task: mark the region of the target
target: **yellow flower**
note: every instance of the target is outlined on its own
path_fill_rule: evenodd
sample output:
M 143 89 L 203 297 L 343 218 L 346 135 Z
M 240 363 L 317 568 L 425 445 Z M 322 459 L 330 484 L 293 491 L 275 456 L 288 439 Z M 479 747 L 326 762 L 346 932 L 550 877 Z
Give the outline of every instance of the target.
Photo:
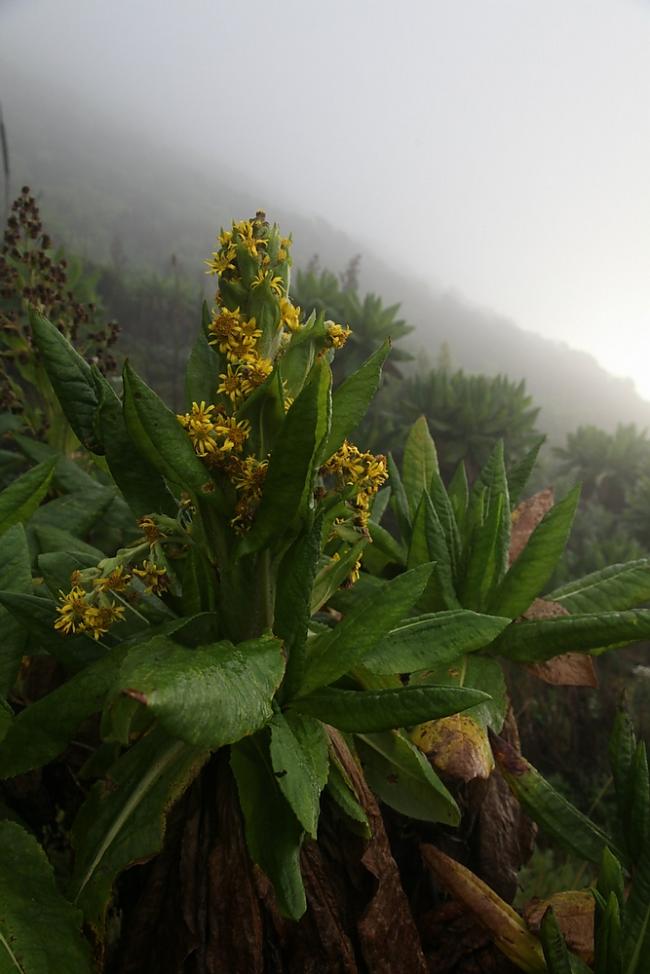
M 205 456 L 215 450 L 215 445 L 212 436 L 215 427 L 210 414 L 215 410 L 214 405 L 206 405 L 205 400 L 198 404 L 193 402 L 191 413 L 176 416 L 179 421 L 187 431 L 198 456 Z
M 288 298 L 282 297 L 280 301 L 281 321 L 292 332 L 298 331 L 300 327 L 300 308 L 293 305 Z
M 219 342 L 219 351 L 227 356 L 227 359 L 231 362 L 240 362 L 248 360 L 254 355 L 255 342 L 256 338 L 243 334 L 239 331 L 231 333 L 226 339 Z
M 125 608 L 114 603 L 109 605 L 89 606 L 85 611 L 83 620 L 82 631 L 87 632 L 97 641 L 102 635 L 107 633 L 112 624 L 122 620 L 125 612 Z
M 107 575 L 93 580 L 93 586 L 98 590 L 103 592 L 112 591 L 122 592 L 126 590 L 131 577 L 129 573 L 125 571 L 124 566 L 118 566 Z
M 284 287 L 284 283 L 282 277 L 278 276 L 272 276 L 272 272 L 265 272 L 262 268 L 257 274 L 252 283 L 251 287 L 256 288 L 266 283 L 268 284 L 271 291 L 278 295 L 281 295 Z
M 257 257 L 259 256 L 257 248 L 266 246 L 267 241 L 259 238 L 255 238 L 254 233 L 254 227 L 251 221 L 246 220 L 233 224 L 233 230 L 240 236 L 240 241 L 244 244 L 251 256 Z
M 239 307 L 233 311 L 219 307 L 212 311 L 211 321 L 208 327 L 209 336 L 208 340 L 210 344 L 215 344 L 219 341 L 227 338 L 229 334 L 239 326 L 241 319 Z
M 57 609 L 58 617 L 54 623 L 54 628 L 66 635 L 83 630 L 84 615 L 88 607 L 85 590 L 81 586 L 75 585 L 67 594 L 60 590 L 59 597 L 61 604 Z
M 219 377 L 221 381 L 217 390 L 218 394 L 224 394 L 231 400 L 234 405 L 241 399 L 248 395 L 253 388 L 244 370 L 240 365 L 235 368 L 230 364 L 228 364 L 226 373 L 221 373 Z
M 263 383 L 273 371 L 273 364 L 271 360 L 262 357 L 255 352 L 245 362 L 243 366 L 249 383 L 251 388 L 255 388 Z
M 340 325 L 335 323 L 329 323 L 326 328 L 329 340 L 329 344 L 334 348 L 339 349 L 343 347 L 347 341 L 351 333 L 351 329 L 349 327 Z
M 139 527 L 145 536 L 150 545 L 164 537 L 163 533 L 150 516 L 141 517 L 137 522 Z
M 213 275 L 220 275 L 229 270 L 234 270 L 235 266 L 233 262 L 236 256 L 236 249 L 233 245 L 212 254 L 211 259 L 204 261 L 208 268 L 207 273 Z
M 141 569 L 134 568 L 132 573 L 141 579 L 145 587 L 145 592 L 156 594 L 160 594 L 168 589 L 169 585 L 169 581 L 166 567 L 158 568 L 153 561 L 145 560 Z
M 237 490 L 249 498 L 257 499 L 261 498 L 262 490 L 268 466 L 268 460 L 261 461 L 251 455 L 238 463 L 236 471 L 232 475 L 232 481 Z
M 246 420 L 237 421 L 234 417 L 229 417 L 223 414 L 219 414 L 215 423 L 215 434 L 223 440 L 219 447 L 220 451 L 225 452 L 232 450 L 239 452 L 242 450 L 250 432 L 250 423 Z

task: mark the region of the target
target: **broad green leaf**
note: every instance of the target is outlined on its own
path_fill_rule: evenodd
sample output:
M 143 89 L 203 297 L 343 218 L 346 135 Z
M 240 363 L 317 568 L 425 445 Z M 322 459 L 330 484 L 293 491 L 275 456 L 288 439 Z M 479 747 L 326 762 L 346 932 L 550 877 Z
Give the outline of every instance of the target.
M 312 594 L 320 552 L 322 523 L 320 518 L 305 529 L 300 538 L 291 546 L 282 562 L 278 573 L 275 603 L 274 633 L 283 641 L 287 662 L 283 693 L 289 697 L 296 692 L 302 682 L 308 626 L 312 613 Z
M 80 441 L 87 449 L 96 454 L 103 454 L 103 449 L 95 427 L 95 419 L 98 402 L 98 396 L 91 368 L 53 324 L 36 312 L 30 310 L 30 323 L 33 337 L 41 355 L 50 381 L 59 401 L 62 410 L 72 429 Z
M 579 488 L 575 488 L 561 501 L 553 506 L 533 532 L 525 548 L 510 568 L 502 583 L 491 599 L 489 609 L 493 613 L 514 618 L 527 610 L 549 580 L 564 550 L 570 531 L 579 498 Z
M 542 775 L 508 744 L 493 734 L 491 738 L 493 752 L 502 775 L 527 815 L 535 821 L 544 832 L 556 840 L 559 845 L 581 858 L 593 863 L 600 863 L 604 848 L 608 846 L 620 860 L 624 861 L 626 857 L 603 831 L 569 802 L 544 779 Z
M 429 491 L 434 474 L 438 472 L 438 462 L 435 446 L 428 429 L 428 425 L 425 417 L 421 416 L 413 425 L 408 434 L 404 448 L 402 467 L 402 481 L 408 502 L 411 517 L 414 517 L 420 503 L 423 491 Z
M 388 559 L 401 567 L 406 567 L 407 553 L 403 546 L 398 543 L 388 531 L 371 520 L 368 524 L 368 532 L 373 545 L 373 551 L 376 550 L 380 552 Z
M 433 577 L 422 601 L 426 609 L 454 609 L 460 607 L 454 586 L 452 560 L 444 529 L 426 489 L 422 495 L 418 508 L 414 517 L 407 563 L 410 569 L 426 562 L 434 562 Z
M 137 451 L 141 452 L 147 461 L 166 478 L 173 483 L 193 491 L 201 491 L 205 485 L 215 486 L 207 470 L 195 452 L 189 437 L 175 416 L 127 363 L 124 370 L 124 416 L 127 429 Z
M 73 571 L 85 569 L 97 565 L 97 559 L 93 556 L 72 552 L 57 551 L 42 554 L 37 557 L 38 570 L 53 597 L 57 598 L 60 591 L 67 592 L 71 587 L 71 575 Z
M 337 758 L 331 753 L 330 758 L 329 773 L 326 790 L 330 796 L 351 822 L 353 831 L 358 831 L 366 839 L 370 838 L 372 833 L 367 815 L 357 798 L 352 784 Z
M 372 691 L 362 691 L 346 690 L 327 687 L 297 699 L 292 706 L 301 713 L 311 715 L 344 731 L 360 733 L 373 733 L 411 725 L 457 713 L 483 703 L 490 698 L 479 690 L 441 686 L 419 685 Z
M 621 925 L 621 906 L 614 893 L 610 893 L 605 909 L 602 913 L 596 926 L 595 947 L 595 961 L 594 974 L 622 974 Z
M 312 376 L 289 410 L 273 448 L 260 504 L 253 526 L 241 543 L 240 554 L 246 554 L 257 550 L 273 539 L 280 539 L 298 518 L 303 518 L 310 504 L 316 470 L 315 466 L 324 438 L 328 434 L 331 408 L 331 372 L 326 362 L 321 360 L 314 368 Z
M 449 552 L 453 578 L 456 579 L 461 555 L 461 541 L 455 514 L 442 478 L 438 472 L 434 472 L 429 490 L 431 501 L 444 532 Z
M 46 527 L 54 527 L 81 536 L 86 534 L 108 510 L 116 496 L 114 490 L 109 488 L 100 488 L 90 492 L 78 492 L 57 497 L 37 509 L 30 520 L 29 530 Z
M 623 838 L 627 838 L 627 832 L 633 791 L 632 786 L 631 774 L 636 745 L 636 737 L 633 725 L 629 715 L 624 708 L 620 708 L 616 716 L 608 747 L 609 758 L 615 790 L 618 809 L 619 829 Z
M 408 500 L 399 471 L 391 454 L 387 455 L 387 464 L 391 494 L 390 500 L 392 508 L 397 519 L 400 532 L 403 539 L 410 538 L 411 518 Z
M 489 645 L 510 623 L 509 619 L 483 615 L 467 610 L 452 610 L 418 617 L 393 630 L 364 658 L 363 665 L 373 673 L 408 673 L 418 670 L 435 667 L 453 661 L 463 654 L 479 650 Z
M 142 449 L 137 446 L 127 430 L 121 404 L 112 391 L 103 390 L 97 412 L 97 423 L 106 452 L 106 460 L 111 474 L 136 518 L 155 512 L 175 516 L 177 509 L 177 504 L 167 487 L 158 467 L 150 462 Z
M 459 586 L 461 602 L 470 609 L 486 610 L 493 587 L 498 582 L 502 553 L 500 548 L 503 538 L 503 531 L 502 527 L 507 500 L 503 495 L 497 495 L 487 510 L 487 515 L 481 524 L 476 526 L 472 535 L 464 578 Z M 500 614 L 494 610 L 495 615 Z
M 567 652 L 580 652 L 595 653 L 648 638 L 650 634 L 650 610 L 639 609 L 620 612 L 606 612 L 582 614 L 514 623 L 495 641 L 491 651 L 512 660 L 523 662 L 539 662 Z
M 540 928 L 540 937 L 549 974 L 572 974 L 572 968 L 566 943 L 555 918 L 552 908 L 548 907 L 543 917 Z
M 318 720 L 288 711 L 284 714 L 276 713 L 271 722 L 270 756 L 274 773 L 281 791 L 304 829 L 315 839 L 320 811 L 320 796 L 327 780 L 329 771 L 328 738 L 322 723 Z
M 56 458 L 40 464 L 14 480 L 10 485 L 0 492 L 0 536 L 13 525 L 27 520 L 39 506 L 49 487 L 56 463 Z
M 19 825 L 11 821 L 0 821 L 0 970 L 5 974 L 64 974 L 91 974 L 92 969 L 90 946 L 81 934 L 82 913 L 64 898 L 58 890 L 53 871 L 44 851 L 35 838 Z
M 355 566 L 359 557 L 367 546 L 367 539 L 362 539 L 351 547 L 339 560 L 329 559 L 320 569 L 314 580 L 311 596 L 311 612 L 315 613 L 335 595 Z M 289 558 L 294 547 L 289 550 Z
M 630 791 L 630 810 L 629 819 L 626 823 L 626 844 L 631 853 L 633 861 L 639 859 L 648 842 L 650 822 L 650 785 L 645 742 L 639 741 L 635 750 L 630 771 L 629 787 Z
M 72 837 L 75 850 L 75 868 L 71 883 L 71 894 L 84 913 L 86 920 L 101 938 L 103 933 L 106 913 L 115 880 L 122 871 L 135 863 L 142 863 L 156 854 L 162 849 L 167 812 L 194 778 L 208 757 L 207 750 L 199 750 L 170 739 L 159 729 L 154 729 L 123 754 L 111 768 L 106 780 L 95 784 L 80 810 L 73 826 Z
M 460 823 L 460 811 L 454 799 L 442 783 L 425 756 L 398 731 L 390 731 L 382 733 L 358 736 L 356 742 L 365 777 L 369 785 L 382 801 L 402 814 L 422 821 L 439 822 L 454 826 Z
M 306 899 L 300 871 L 300 849 L 304 832 L 280 790 L 269 759 L 260 741 L 257 737 L 239 742 L 231 750 L 230 762 L 235 777 L 244 820 L 247 845 L 251 858 L 267 875 L 273 884 L 280 912 L 291 919 L 298 920 L 306 910 Z
M 526 486 L 535 464 L 540 450 L 545 441 L 546 437 L 542 436 L 533 446 L 519 462 L 508 472 L 508 484 L 511 507 L 513 508 L 517 505 Z
M 83 490 L 93 490 L 101 486 L 98 480 L 85 471 L 79 463 L 61 454 L 55 449 L 47 444 L 23 435 L 15 435 L 14 440 L 26 457 L 37 464 L 53 460 L 57 460 L 52 480 L 52 486 L 59 491 L 68 493 Z
M 484 520 L 489 523 L 496 520 L 497 526 L 495 544 L 495 560 L 493 584 L 499 584 L 507 570 L 511 528 L 511 510 L 507 478 L 505 469 L 503 440 L 498 440 L 485 466 L 481 471 L 472 489 L 472 493 L 485 491 Z
M 545 595 L 546 599 L 559 603 L 572 613 L 582 613 L 629 609 L 650 601 L 650 559 L 643 558 L 623 564 L 616 564 L 595 572 L 560 587 Z
M 36 526 L 33 531 L 33 535 L 37 543 L 40 552 L 44 553 L 56 551 L 61 551 L 94 558 L 96 564 L 105 557 L 105 553 L 99 549 L 89 544 L 67 530 L 50 525 Z
M 323 460 L 329 459 L 340 447 L 346 438 L 351 435 L 364 417 L 379 385 L 383 364 L 390 350 L 390 341 L 386 340 L 379 349 L 372 354 L 357 371 L 351 375 L 333 392 L 331 429 L 322 452 Z
M 198 333 L 188 359 L 185 377 L 186 409 L 190 409 L 193 402 L 199 403 L 203 401 L 210 402 L 214 401 L 218 380 L 219 373 L 225 370 L 225 366 L 222 362 L 219 352 L 208 341 L 206 330 L 201 329 Z M 204 318 L 209 323 L 209 313 L 206 308 Z
M 2 557 L 0 561 L 0 590 L 24 594 L 31 593 L 32 587 L 30 554 L 24 529 L 21 524 L 16 524 L 7 530 L 1 539 Z M 7 697 L 13 687 L 25 648 L 26 634 L 23 627 L 4 605 L 0 604 L 0 631 L 2 635 L 0 642 L 0 696 Z
M 464 530 L 469 498 L 469 490 L 466 472 L 464 463 L 461 461 L 458 466 L 447 489 L 448 496 L 459 532 L 464 537 Z
M 100 711 L 127 650 L 119 647 L 103 658 L 98 660 L 37 701 L 29 705 L 14 718 L 6 736 L 0 744 L 0 777 L 11 777 L 28 772 L 53 760 L 64 750 L 82 721 Z
M 646 974 L 650 960 L 650 844 L 646 844 L 639 860 L 635 862 L 632 884 L 624 910 L 621 937 L 624 974 Z
M 237 645 L 225 641 L 192 649 L 181 648 L 167 636 L 157 636 L 146 644 L 131 651 L 122 665 L 118 678 L 118 687 L 150 709 L 169 734 L 191 745 L 215 749 L 251 734 L 266 724 L 273 717 L 272 700 L 284 673 L 284 660 L 280 642 L 269 635 Z
M 431 565 L 425 565 L 400 575 L 363 600 L 333 630 L 316 638 L 313 642 L 306 663 L 305 676 L 300 692 L 303 697 L 317 688 L 331 683 L 353 668 L 375 646 L 385 633 L 397 625 L 419 599 L 427 584 L 431 574 Z

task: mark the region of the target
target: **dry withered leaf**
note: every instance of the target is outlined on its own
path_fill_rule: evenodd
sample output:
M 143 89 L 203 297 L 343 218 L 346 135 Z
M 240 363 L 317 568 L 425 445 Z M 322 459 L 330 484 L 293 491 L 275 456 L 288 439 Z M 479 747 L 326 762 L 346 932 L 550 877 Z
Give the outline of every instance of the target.
M 494 763 L 486 731 L 472 718 L 463 714 L 458 714 L 419 725 L 411 734 L 412 742 L 424 752 L 438 771 L 465 782 L 478 778 L 488 779 L 494 766 Z
M 559 686 L 574 686 L 595 688 L 599 685 L 593 658 L 585 654 L 570 652 L 540 663 L 529 664 L 527 668 L 535 676 L 547 683 Z M 565 607 L 556 602 L 537 598 L 523 616 L 525 620 L 548 619 L 570 615 Z
M 594 964 L 594 915 L 595 899 L 589 890 L 573 890 L 554 894 L 548 899 L 533 899 L 524 907 L 524 917 L 530 929 L 535 932 L 539 931 L 542 919 L 547 909 L 552 906 L 558 924 L 570 950 L 575 953 L 587 964 Z
M 509 552 L 509 564 L 513 563 L 519 556 L 525 547 L 533 531 L 552 507 L 554 503 L 554 492 L 552 487 L 547 487 L 519 504 L 512 513 L 512 519 L 511 536 Z
M 531 972 L 546 972 L 546 967 L 540 942 L 530 932 L 521 916 L 486 884 L 465 867 L 433 846 L 424 843 L 420 848 L 425 863 L 440 883 L 444 887 L 472 913 L 482 926 L 489 930 L 497 947 L 512 961 L 524 970 Z
M 390 846 L 379 807 L 363 776 L 362 770 L 351 754 L 341 734 L 333 728 L 328 728 L 332 748 L 343 766 L 366 813 L 373 834 L 366 844 L 361 861 L 375 881 L 374 893 L 357 923 L 360 946 L 367 969 L 376 974 L 395 974 L 402 971 L 411 974 L 427 974 L 428 968 L 421 946 L 420 939 Z

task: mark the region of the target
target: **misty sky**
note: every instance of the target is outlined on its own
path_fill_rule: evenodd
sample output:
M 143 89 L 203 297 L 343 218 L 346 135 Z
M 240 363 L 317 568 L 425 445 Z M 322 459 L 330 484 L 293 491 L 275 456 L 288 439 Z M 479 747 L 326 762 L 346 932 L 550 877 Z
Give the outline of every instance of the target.
M 592 352 L 608 370 L 633 377 L 641 393 L 650 399 L 650 8 L 646 0 L 315 0 L 0 0 L 0 67 L 5 80 L 13 65 L 24 75 L 44 76 L 94 106 L 87 125 L 96 125 L 103 112 L 132 123 L 158 141 L 182 143 L 222 161 L 307 214 L 321 214 L 402 268 L 514 318 L 521 326 Z

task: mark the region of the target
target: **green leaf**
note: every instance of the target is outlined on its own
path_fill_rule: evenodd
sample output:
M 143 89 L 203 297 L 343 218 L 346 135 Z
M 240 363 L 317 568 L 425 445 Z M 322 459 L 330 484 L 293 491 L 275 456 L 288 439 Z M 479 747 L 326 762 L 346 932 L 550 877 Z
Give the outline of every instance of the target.
M 525 455 L 520 462 L 515 465 L 508 474 L 508 484 L 511 506 L 514 507 L 518 503 L 527 484 L 537 459 L 540 450 L 546 439 L 543 435 Z
M 581 858 L 593 863 L 600 863 L 604 848 L 609 847 L 619 859 L 625 861 L 625 856 L 604 832 L 569 802 L 547 782 L 537 770 L 501 738 L 491 734 L 492 749 L 502 775 L 527 815 L 535 821 L 543 831 L 556 840 L 559 845 Z
M 44 525 L 34 528 L 33 535 L 41 552 L 46 553 L 57 551 L 62 551 L 75 554 L 94 559 L 96 564 L 106 557 L 104 552 L 80 539 L 70 532 L 50 525 Z
M 201 329 L 198 333 L 190 353 L 186 369 L 185 381 L 186 399 L 186 406 L 189 410 L 193 402 L 205 401 L 209 403 L 214 401 L 219 373 L 224 370 L 219 353 L 208 341 L 206 329 Z M 206 306 L 204 309 L 204 324 L 209 324 L 210 316 Z
M 438 462 L 435 446 L 430 434 L 426 418 L 422 415 L 413 425 L 410 430 L 405 443 L 402 465 L 402 480 L 408 503 L 410 514 L 414 517 L 420 503 L 423 491 L 429 491 L 434 474 L 438 472 Z
M 127 363 L 124 369 L 124 417 L 128 432 L 136 448 L 152 466 L 171 482 L 190 490 L 199 491 L 208 483 L 215 487 L 208 472 L 195 452 L 189 437 L 175 416 Z
M 106 696 L 110 689 L 127 649 L 116 648 L 108 655 L 92 664 L 48 694 L 25 708 L 13 720 L 6 736 L 0 744 L 0 777 L 11 777 L 28 772 L 51 761 L 64 751 L 82 721 L 101 710 Z
M 384 733 L 359 736 L 356 741 L 366 780 L 373 791 L 382 801 L 402 814 L 422 821 L 437 822 L 455 826 L 460 823 L 460 811 L 454 799 L 442 783 L 424 755 L 399 732 L 390 731 Z
M 317 717 L 321 720 L 344 731 L 360 733 L 373 733 L 405 726 L 409 726 L 451 715 L 483 703 L 490 698 L 479 690 L 441 686 L 419 685 L 372 691 L 359 691 L 338 689 L 329 687 L 299 698 L 291 705 L 299 712 Z
M 56 604 L 53 600 L 16 592 L 0 591 L 0 605 L 7 609 L 23 629 L 35 637 L 39 650 L 45 649 L 67 669 L 74 670 L 82 669 L 104 654 L 105 650 L 93 638 L 86 634 L 64 637 L 53 628 L 56 617 Z
M 106 460 L 111 474 L 135 517 L 140 517 L 154 512 L 176 516 L 177 505 L 157 467 L 148 460 L 143 450 L 138 447 L 128 432 L 121 404 L 112 391 L 102 390 L 97 413 L 97 424 L 106 452 Z
M 632 768 L 636 745 L 636 737 L 630 716 L 624 708 L 620 708 L 616 716 L 608 747 L 610 764 L 615 787 L 621 834 L 627 836 L 633 789 L 632 784 Z
M 374 647 L 384 634 L 399 623 L 422 594 L 431 575 L 431 565 L 425 565 L 400 575 L 363 600 L 333 630 L 318 637 L 313 641 L 306 665 L 304 682 L 300 689 L 303 696 L 320 687 L 329 684 L 353 668 Z
M 322 452 L 322 457 L 327 460 L 338 450 L 346 438 L 351 435 L 364 417 L 379 385 L 383 363 L 390 352 L 390 340 L 386 340 L 363 364 L 360 368 L 346 379 L 334 392 L 332 398 L 332 418 L 330 432 Z
M 74 552 L 57 551 L 42 554 L 37 557 L 37 567 L 53 597 L 57 597 L 60 591 L 68 591 L 71 586 L 71 575 L 73 571 L 85 569 L 97 565 L 97 559 L 93 556 L 85 555 Z
M 582 614 L 546 619 L 517 622 L 508 627 L 492 646 L 491 651 L 512 660 L 523 662 L 539 662 L 567 652 L 580 652 L 593 653 L 645 639 L 650 635 L 650 610 L 639 609 L 620 612 L 606 612 Z
M 490 601 L 489 608 L 493 613 L 514 618 L 527 610 L 549 580 L 564 550 L 571 528 L 579 498 L 579 488 L 575 488 L 561 501 L 553 506 L 533 532 L 525 548 L 510 568 L 501 585 Z
M 600 916 L 596 924 L 595 937 L 595 961 L 594 974 L 621 974 L 622 970 L 621 933 L 621 905 L 613 891 L 607 899 L 605 910 L 601 912 Z
M 115 499 L 115 492 L 111 489 L 102 488 L 89 492 L 81 492 L 60 496 L 39 507 L 33 515 L 29 525 L 29 529 L 39 529 L 43 527 L 55 527 L 81 536 L 86 534 L 107 511 Z
M 312 614 L 316 612 L 329 601 L 339 589 L 353 569 L 367 544 L 367 539 L 363 539 L 350 547 L 348 551 L 338 560 L 330 559 L 323 565 L 315 578 L 311 596 L 311 610 Z M 293 548 L 289 549 L 288 559 Z
M 0 492 L 0 535 L 13 525 L 27 520 L 37 508 L 48 490 L 54 471 L 57 459 L 53 459 L 40 464 L 14 480 L 10 485 Z
M 464 529 L 467 512 L 469 497 L 469 491 L 467 477 L 464 463 L 461 461 L 456 469 L 448 488 L 447 492 L 452 509 L 454 513 L 454 518 L 460 533 L 464 535 Z
M 81 808 L 73 826 L 72 837 L 76 853 L 71 888 L 74 901 L 81 906 L 87 921 L 102 939 L 106 912 L 114 883 L 119 873 L 133 864 L 144 862 L 159 852 L 162 847 L 167 813 L 196 775 L 207 758 L 208 753 L 169 739 L 160 729 L 154 729 L 123 754 L 111 768 L 106 780 L 95 785 Z
M 226 641 L 191 649 L 182 648 L 165 636 L 159 636 L 130 652 L 121 667 L 118 682 L 121 689 L 150 709 L 167 733 L 192 745 L 214 749 L 251 734 L 266 724 L 273 717 L 272 700 L 284 673 L 284 660 L 280 642 L 272 636 L 264 636 L 235 646 Z
M 418 617 L 393 630 L 364 658 L 363 665 L 373 673 L 387 674 L 394 673 L 409 673 L 451 662 L 463 654 L 476 651 L 486 647 L 511 623 L 509 619 L 478 614 L 468 610 L 452 610 Z
M 572 968 L 566 943 L 555 918 L 552 908 L 549 907 L 545 912 L 540 927 L 540 937 L 549 974 L 572 974 Z
M 411 518 L 408 499 L 397 467 L 391 454 L 387 455 L 387 467 L 389 475 L 389 482 L 391 490 L 391 505 L 394 511 L 402 538 L 407 540 L 410 536 L 411 522 Z
M 488 657 L 474 654 L 460 657 L 453 661 L 415 675 L 412 681 L 459 687 L 477 689 L 489 694 L 489 698 L 484 702 L 465 711 L 464 717 L 470 717 L 484 729 L 490 728 L 498 734 L 503 726 L 509 701 L 503 670 L 498 661 Z
M 24 529 L 21 524 L 16 524 L 7 530 L 1 539 L 2 557 L 0 564 L 0 590 L 16 593 L 26 594 L 31 592 L 32 587 L 30 554 Z M 2 635 L 0 642 L 0 696 L 4 697 L 8 696 L 14 684 L 25 648 L 26 638 L 25 630 L 4 605 L 0 604 L 0 631 Z
M 331 754 L 330 759 L 329 773 L 326 790 L 335 803 L 353 824 L 352 830 L 359 832 L 365 840 L 371 837 L 371 830 L 368 818 L 355 793 L 353 785 L 344 769 L 335 755 Z
M 329 771 L 328 738 L 322 723 L 310 717 L 288 711 L 284 714 L 276 713 L 271 722 L 270 756 L 274 773 L 281 791 L 304 829 L 315 839 L 320 811 L 320 796 L 327 780 Z
M 300 871 L 300 849 L 304 832 L 280 791 L 267 754 L 257 738 L 241 741 L 231 749 L 230 763 L 236 780 L 245 826 L 246 841 L 251 858 L 267 875 L 273 884 L 280 912 L 291 919 L 298 920 L 306 910 L 306 899 Z
M 331 372 L 326 362 L 322 360 L 315 365 L 313 374 L 289 410 L 273 446 L 262 497 L 253 526 L 241 543 L 240 554 L 253 553 L 273 539 L 280 539 L 296 520 L 304 517 L 310 504 L 316 471 L 316 464 L 323 442 L 329 431 L 331 403 Z
M 371 520 L 368 524 L 368 532 L 373 545 L 373 550 L 377 550 L 392 562 L 402 567 L 406 568 L 407 553 L 401 544 L 397 542 L 389 532 L 378 524 Z
M 98 396 L 91 368 L 53 324 L 36 312 L 30 311 L 30 323 L 33 337 L 41 355 L 50 381 L 59 401 L 62 410 L 72 429 L 80 441 L 87 449 L 96 454 L 103 454 L 103 448 L 95 428 L 95 417 L 98 404 Z
M 546 599 L 560 603 L 570 612 L 584 613 L 614 610 L 625 610 L 650 601 L 650 559 L 644 558 L 622 564 L 616 564 L 595 572 L 560 587 L 545 595 Z
M 465 574 L 460 587 L 460 595 L 462 603 L 472 609 L 485 610 L 488 604 L 493 586 L 498 583 L 502 552 L 500 546 L 503 534 L 502 528 L 507 499 L 502 495 L 498 495 L 489 507 L 487 516 L 480 524 L 476 526 L 471 539 Z M 494 614 L 499 614 L 495 609 Z
M 318 518 L 315 523 L 308 527 L 289 549 L 278 570 L 275 604 L 274 632 L 283 641 L 287 660 L 283 693 L 289 697 L 296 692 L 302 680 L 308 627 L 312 612 L 311 600 L 321 544 L 322 519 Z
M 444 529 L 426 489 L 422 495 L 417 511 L 414 518 L 407 563 L 410 568 L 426 562 L 435 562 L 433 578 L 424 598 L 423 602 L 428 609 L 454 609 L 460 607 L 454 586 L 452 559 Z
M 646 974 L 650 960 L 650 844 L 646 844 L 641 856 L 635 864 L 632 884 L 624 910 L 621 938 L 624 974 Z
M 13 821 L 1 821 L 0 826 L 0 971 L 7 974 L 52 974 L 56 972 L 68 972 L 76 974 L 91 974 L 92 968 L 90 947 L 81 934 L 82 914 L 65 899 L 57 888 L 52 868 L 43 850 L 34 837 Z

